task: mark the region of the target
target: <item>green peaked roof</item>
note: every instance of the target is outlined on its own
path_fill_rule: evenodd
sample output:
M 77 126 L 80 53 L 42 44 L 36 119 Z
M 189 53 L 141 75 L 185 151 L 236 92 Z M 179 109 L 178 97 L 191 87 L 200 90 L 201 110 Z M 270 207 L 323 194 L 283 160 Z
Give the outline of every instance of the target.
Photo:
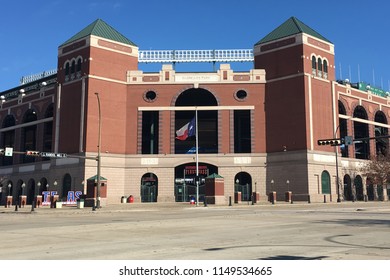
M 271 41 L 277 40 L 286 37 L 297 34 L 304 33 L 312 36 L 327 42 L 331 43 L 331 41 L 330 41 L 314 30 L 299 20 L 295 17 L 291 17 L 286 21 L 274 30 L 271 32 L 258 42 L 254 45 L 257 45 Z
M 221 175 L 214 173 L 210 175 L 205 178 L 223 178 Z
M 96 175 L 94 176 L 93 176 L 87 179 L 87 181 L 97 181 L 98 176 Z M 107 178 L 106 178 L 102 176 L 100 176 L 100 180 L 107 181 Z
M 136 46 L 135 44 L 102 20 L 98 19 L 92 23 L 76 34 L 69 39 L 60 46 L 62 46 L 85 37 L 93 35 L 118 42 L 130 45 Z

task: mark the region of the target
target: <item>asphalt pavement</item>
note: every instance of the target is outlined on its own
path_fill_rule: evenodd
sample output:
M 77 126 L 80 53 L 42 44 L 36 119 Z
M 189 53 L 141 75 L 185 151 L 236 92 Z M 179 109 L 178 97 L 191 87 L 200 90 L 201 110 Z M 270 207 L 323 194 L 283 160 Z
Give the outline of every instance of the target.
M 70 207 L 56 208 L 43 207 L 32 210 L 31 205 L 20 209 L 0 207 L 0 259 L 5 260 L 143 260 L 306 260 L 390 260 L 390 202 L 343 202 L 341 203 L 278 203 L 274 204 L 262 203 L 253 205 L 247 203 L 230 206 L 201 205 L 197 206 L 186 203 L 142 203 L 110 205 L 99 209 Z

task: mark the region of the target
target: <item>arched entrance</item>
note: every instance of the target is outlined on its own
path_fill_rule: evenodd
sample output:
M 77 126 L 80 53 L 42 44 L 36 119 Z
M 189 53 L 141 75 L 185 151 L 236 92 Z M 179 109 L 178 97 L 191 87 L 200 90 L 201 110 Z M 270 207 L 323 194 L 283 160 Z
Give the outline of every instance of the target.
M 246 172 L 240 172 L 238 173 L 237 173 L 234 179 L 235 193 L 241 192 L 241 201 L 250 201 L 252 198 L 252 180 L 251 175 Z
M 331 192 L 331 188 L 330 175 L 328 171 L 323 171 L 321 177 L 321 182 L 322 194 L 330 194 Z
M 196 163 L 192 162 L 188 163 L 175 167 L 175 202 L 187 202 L 191 200 L 191 198 L 196 198 Z M 204 201 L 205 189 L 205 178 L 209 175 L 214 173 L 218 173 L 218 168 L 213 165 L 201 162 L 198 164 L 199 182 L 199 201 Z
M 34 199 L 35 194 L 35 190 L 36 186 L 35 185 L 35 180 L 33 179 L 31 179 L 28 181 L 26 193 L 27 195 L 27 204 L 32 204 L 32 203 Z
M 354 182 L 355 188 L 355 196 L 356 200 L 364 200 L 363 185 L 362 177 L 359 175 L 358 174 L 355 178 Z
M 65 202 L 67 200 L 68 192 L 71 191 L 71 183 L 72 179 L 70 174 L 66 173 L 68 174 L 65 174 L 63 179 L 62 186 L 62 198 Z
M 352 187 L 351 183 L 351 179 L 349 175 L 345 175 L 343 180 L 344 192 L 344 199 L 348 201 L 352 201 L 353 199 Z
M 374 184 L 373 184 L 371 179 L 369 178 L 367 178 L 366 181 L 367 198 L 370 201 L 374 201 L 375 199 L 375 195 Z
M 147 173 L 142 176 L 141 181 L 141 186 L 140 190 L 141 194 L 141 202 L 157 202 L 158 190 L 158 180 L 157 176 L 153 173 Z

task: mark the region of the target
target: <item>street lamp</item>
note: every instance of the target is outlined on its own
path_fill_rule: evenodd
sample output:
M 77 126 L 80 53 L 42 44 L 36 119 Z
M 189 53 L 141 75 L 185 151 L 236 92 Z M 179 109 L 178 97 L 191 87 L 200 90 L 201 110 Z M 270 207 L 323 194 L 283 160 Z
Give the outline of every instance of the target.
M 24 189 L 26 185 L 24 182 L 23 182 L 21 186 L 22 190 L 22 194 L 21 194 L 23 197 L 24 193 Z
M 289 187 L 290 181 L 288 180 L 286 181 L 287 187 L 287 191 L 289 191 Z
M 97 161 L 97 195 L 96 193 L 97 198 L 95 208 L 101 208 L 100 201 L 100 192 L 101 182 L 100 178 L 101 170 L 101 110 L 99 93 L 95 92 L 96 98 L 97 96 L 98 108 L 98 154 L 96 159 Z
M 40 180 L 37 184 L 37 195 L 39 195 L 40 187 L 41 187 L 41 183 Z

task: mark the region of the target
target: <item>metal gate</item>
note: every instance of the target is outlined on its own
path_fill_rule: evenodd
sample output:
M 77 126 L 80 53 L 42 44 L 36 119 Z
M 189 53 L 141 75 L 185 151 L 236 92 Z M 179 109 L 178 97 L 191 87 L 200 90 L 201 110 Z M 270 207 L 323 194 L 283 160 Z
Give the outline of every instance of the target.
M 146 184 L 141 185 L 141 202 L 157 202 L 157 187 L 154 183 L 150 182 L 144 183 Z

